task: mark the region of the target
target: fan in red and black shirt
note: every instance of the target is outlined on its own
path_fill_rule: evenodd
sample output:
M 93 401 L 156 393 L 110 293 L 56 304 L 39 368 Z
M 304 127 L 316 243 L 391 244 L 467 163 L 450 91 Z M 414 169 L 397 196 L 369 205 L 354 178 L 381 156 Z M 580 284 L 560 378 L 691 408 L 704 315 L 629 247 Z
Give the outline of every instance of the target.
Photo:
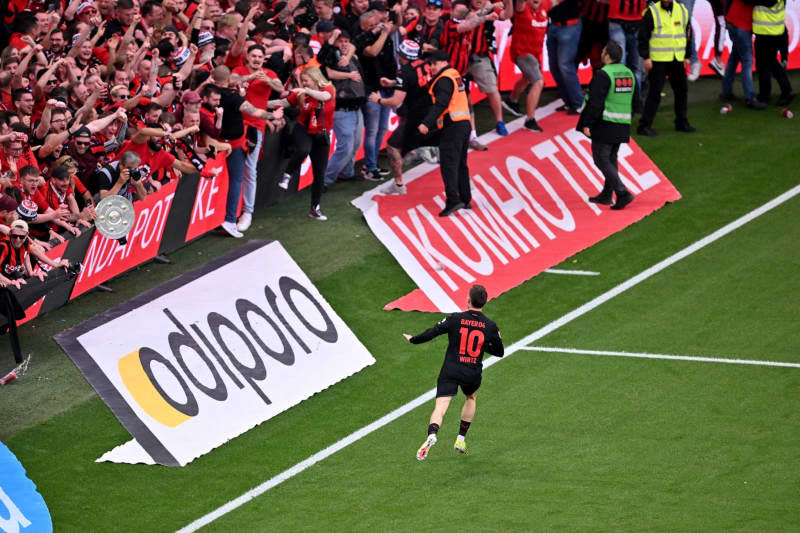
M 63 259 L 57 263 L 47 257 L 39 246 L 32 245 L 28 232 L 28 226 L 26 222 L 21 220 L 16 220 L 11 225 L 8 237 L 0 240 L 0 287 L 14 286 L 18 289 L 26 284 L 25 277 L 35 277 L 42 281 L 48 275 L 44 270 L 38 269 L 34 270 L 31 261 L 32 254 L 38 262 L 54 267 L 69 267 L 69 260 Z
M 422 19 L 418 20 L 414 29 L 408 34 L 408 38 L 415 41 L 420 45 L 422 52 L 429 52 L 439 47 L 442 34 L 444 30 L 445 21 L 442 17 L 442 0 L 428 0 L 425 6 Z
M 276 74 L 271 70 L 264 68 L 265 50 L 261 45 L 253 45 L 248 48 L 244 65 L 235 67 L 232 71 L 232 77 L 235 81 L 237 77 L 246 84 L 245 99 L 258 109 L 263 109 L 267 107 L 267 103 L 273 90 L 283 92 L 283 85 Z M 270 121 L 242 112 L 244 125 L 246 129 L 250 148 L 245 161 L 245 170 L 243 178 L 243 196 L 244 206 L 242 215 L 239 220 L 237 227 L 241 232 L 249 228 L 251 222 L 254 209 L 257 185 L 257 170 L 265 129 L 276 130 Z
M 106 154 L 106 149 L 103 144 L 96 139 L 88 128 L 83 127 L 76 132 L 73 136 L 73 140 L 67 145 L 67 154 L 71 156 L 77 165 L 78 171 L 78 177 L 82 183 L 89 185 L 92 181 L 92 175 L 99 167 L 103 165 Z M 93 194 L 98 193 L 90 185 L 90 189 Z
M 464 20 L 469 13 L 469 8 L 463 3 L 453 5 L 453 10 L 450 17 L 445 21 L 443 30 L 440 41 L 440 48 L 446 52 L 450 58 L 449 62 L 452 67 L 457 70 L 462 77 L 467 74 L 469 59 L 471 54 L 472 38 L 472 32 L 466 30 L 467 26 Z
M 70 210 L 66 207 L 51 208 L 42 189 L 38 188 L 41 178 L 39 170 L 32 166 L 25 166 L 20 171 L 20 193 L 22 202 L 18 211 L 27 210 L 32 212 L 25 212 L 31 222 L 35 223 L 31 228 L 31 233 L 37 238 L 49 241 L 52 237 L 62 242 L 64 238 L 57 234 L 56 229 L 65 230 L 76 235 L 80 232 L 66 221 Z M 49 226 L 44 223 L 56 224 Z
M 547 29 L 547 12 L 550 7 L 550 0 L 516 0 L 513 5 L 511 42 L 510 49 L 511 58 L 523 74 L 516 82 L 510 95 L 503 105 L 511 108 L 515 114 L 521 114 L 518 99 L 527 86 L 531 86 L 526 98 L 526 117 L 525 128 L 541 132 L 541 128 L 533 117 L 544 85 L 542 73 L 542 61 L 543 45 Z M 510 4 L 506 9 L 507 13 L 511 8 Z
M 118 155 L 130 150 L 137 153 L 141 159 L 140 167 L 147 171 L 142 177 L 143 183 L 151 183 L 157 175 L 168 169 L 174 169 L 184 173 L 194 173 L 199 172 L 191 163 L 179 160 L 171 153 L 164 148 L 160 138 L 168 134 L 158 123 L 150 123 L 144 128 L 140 130 L 129 140 L 122 144 L 118 151 Z
M 330 143 L 329 135 L 333 128 L 335 105 L 335 91 L 332 85 L 322 74 L 318 67 L 310 67 L 301 72 L 300 79 L 303 87 L 292 90 L 287 99 L 269 102 L 273 105 L 291 105 L 299 108 L 300 112 L 293 133 L 293 143 L 295 151 L 288 163 L 286 173 L 279 185 L 286 189 L 291 178 L 299 175 L 301 164 L 306 157 L 310 155 L 313 177 L 310 216 L 318 220 L 327 220 L 321 212 L 319 206 L 328 159 Z
M 57 166 L 53 170 L 51 176 L 43 190 L 45 199 L 50 208 L 54 210 L 62 209 L 66 208 L 69 212 L 67 219 L 75 224 L 76 230 L 78 226 L 91 227 L 91 224 L 85 219 L 89 216 L 82 216 L 78 206 L 73 189 L 70 183 L 70 175 L 68 170 L 64 167 Z M 59 228 L 53 227 L 52 229 L 56 230 Z

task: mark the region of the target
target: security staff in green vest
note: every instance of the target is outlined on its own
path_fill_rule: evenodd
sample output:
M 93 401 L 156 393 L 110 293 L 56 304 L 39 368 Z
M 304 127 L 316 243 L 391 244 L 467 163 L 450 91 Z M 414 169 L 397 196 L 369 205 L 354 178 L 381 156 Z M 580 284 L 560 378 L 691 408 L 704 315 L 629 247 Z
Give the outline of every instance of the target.
M 620 63 L 623 52 L 619 44 L 609 40 L 602 52 L 601 59 L 604 66 L 594 73 L 578 124 L 577 129 L 591 139 L 593 161 L 605 178 L 604 186 L 598 195 L 588 198 L 589 202 L 608 205 L 614 210 L 621 210 L 635 198 L 627 189 L 619 176 L 617 155 L 621 143 L 629 143 L 633 96 L 636 83 L 634 73 L 624 65 Z M 612 201 L 616 194 L 616 202 Z
M 682 4 L 673 0 L 661 0 L 650 5 L 644 12 L 638 36 L 639 50 L 644 70 L 648 75 L 648 93 L 637 131 L 639 135 L 658 136 L 657 132 L 651 127 L 661 99 L 661 93 L 668 76 L 674 94 L 675 130 L 682 132 L 693 132 L 697 130 L 689 124 L 687 113 L 688 89 L 686 70 L 690 64 L 691 31 L 690 16 L 686 7 Z
M 784 67 L 777 61 L 777 54 L 785 39 L 786 25 L 785 0 L 779 0 L 772 5 L 754 5 L 752 15 L 752 29 L 755 36 L 755 55 L 759 84 L 758 100 L 765 103 L 769 103 L 771 92 L 771 78 L 775 78 L 781 90 L 781 94 L 777 102 L 779 106 L 788 105 L 793 99 L 792 88 Z

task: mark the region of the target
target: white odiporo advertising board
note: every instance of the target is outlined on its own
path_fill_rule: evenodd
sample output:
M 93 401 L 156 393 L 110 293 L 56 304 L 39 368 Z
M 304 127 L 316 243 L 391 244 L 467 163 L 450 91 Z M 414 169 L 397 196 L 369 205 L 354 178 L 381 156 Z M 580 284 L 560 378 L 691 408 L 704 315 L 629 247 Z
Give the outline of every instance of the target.
M 135 440 L 109 451 L 98 460 L 131 463 L 183 465 L 370 365 L 376 361 L 278 242 L 253 241 L 246 245 L 55 337 Z

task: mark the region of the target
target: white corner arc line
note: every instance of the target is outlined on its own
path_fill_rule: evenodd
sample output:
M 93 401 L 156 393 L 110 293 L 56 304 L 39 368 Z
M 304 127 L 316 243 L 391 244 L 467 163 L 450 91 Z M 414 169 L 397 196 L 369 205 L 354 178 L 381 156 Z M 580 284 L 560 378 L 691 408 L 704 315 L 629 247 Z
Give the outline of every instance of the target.
M 555 274 L 572 275 L 595 276 L 599 275 L 599 272 L 579 270 L 556 269 L 551 268 L 543 271 L 546 273 Z
M 610 356 L 652 359 L 677 360 L 687 361 L 732 364 L 800 368 L 800 363 L 779 362 L 773 361 L 720 358 L 715 358 L 695 356 L 688 356 L 614 351 L 591 350 L 567 348 L 561 348 L 537 346 L 527 346 L 520 349 L 531 351 L 585 355 Z
M 647 269 L 514 343 L 505 350 L 507 357 L 542 337 L 563 326 L 668 267 L 721 238 L 758 217 L 800 194 L 800 184 L 779 196 Z M 435 389 L 431 389 L 404 405 L 311 456 L 299 463 L 180 529 L 177 533 L 191 533 L 212 522 L 324 459 L 429 401 L 435 397 Z M 484 368 L 488 368 L 502 359 L 490 356 L 484 363 Z

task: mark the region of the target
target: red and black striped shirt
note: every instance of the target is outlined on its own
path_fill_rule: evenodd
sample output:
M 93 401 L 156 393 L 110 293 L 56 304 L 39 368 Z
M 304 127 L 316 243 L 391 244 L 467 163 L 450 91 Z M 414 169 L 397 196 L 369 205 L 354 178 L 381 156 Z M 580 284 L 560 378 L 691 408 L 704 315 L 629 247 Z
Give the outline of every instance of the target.
M 496 51 L 494 43 L 494 21 L 485 21 L 471 31 L 471 51 L 472 55 L 487 55 Z
M 645 9 L 647 8 L 647 4 L 646 0 L 610 0 L 608 7 L 608 19 L 613 20 L 641 20 Z
M 465 76 L 467 72 L 469 57 L 471 54 L 471 40 L 472 36 L 471 32 L 458 33 L 457 29 L 458 23 L 449 18 L 445 22 L 441 40 L 441 48 L 447 52 L 450 57 L 450 65 L 459 72 L 460 75 Z
M 29 255 L 29 240 L 25 239 L 22 245 L 17 250 L 7 238 L 0 241 L 0 268 L 4 277 L 11 279 L 19 279 L 25 277 L 24 259 Z
M 608 3 L 597 0 L 583 0 L 581 7 L 580 15 L 582 19 L 594 22 L 601 23 L 606 21 L 608 17 L 609 9 Z

